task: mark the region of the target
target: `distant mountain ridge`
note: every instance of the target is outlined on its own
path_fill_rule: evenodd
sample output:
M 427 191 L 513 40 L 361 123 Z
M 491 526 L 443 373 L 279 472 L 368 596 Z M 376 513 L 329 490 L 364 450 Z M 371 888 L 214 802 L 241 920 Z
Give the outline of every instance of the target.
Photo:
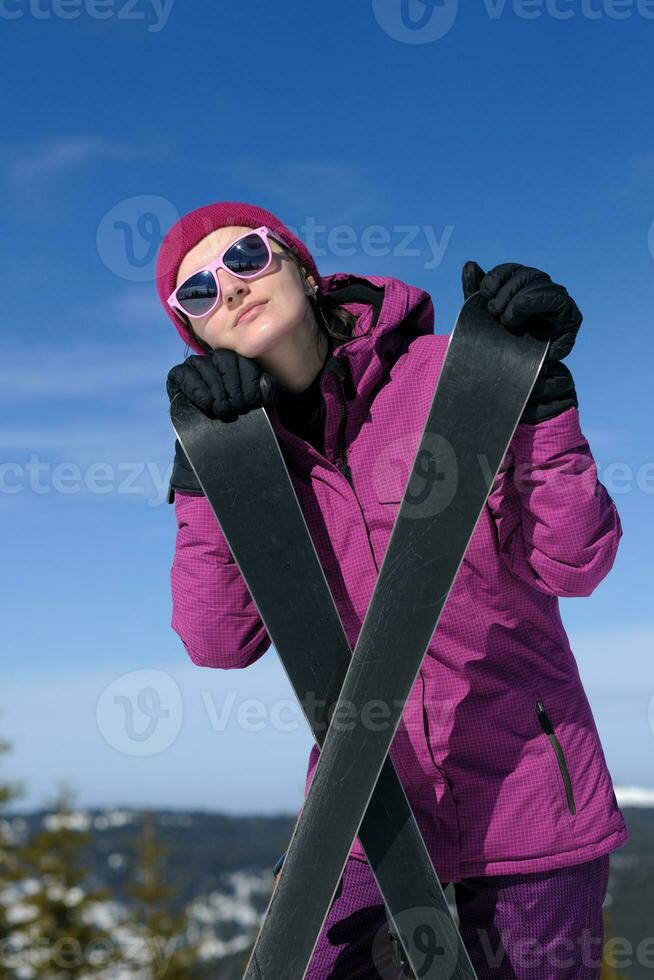
M 646 788 L 634 786 L 614 786 L 617 800 L 620 807 L 650 807 L 654 808 L 654 788 Z
M 221 980 L 241 978 L 248 949 L 255 938 L 272 889 L 272 866 L 289 842 L 296 821 L 293 813 L 268 816 L 236 816 L 193 810 L 152 810 L 158 839 L 170 849 L 165 878 L 180 889 L 176 905 L 186 908 L 195 927 L 206 937 L 204 956 L 211 961 L 219 961 Z M 607 918 L 607 937 L 619 937 L 634 949 L 633 962 L 627 967 L 628 980 L 651 980 L 651 970 L 638 961 L 635 950 L 651 933 L 654 898 L 654 789 L 628 786 L 614 788 L 619 806 L 623 809 L 629 832 L 629 842 L 611 853 L 610 876 L 605 906 Z M 90 809 L 78 808 L 65 818 L 46 810 L 6 814 L 0 825 L 15 839 L 30 837 L 43 826 L 53 827 L 64 818 L 69 826 L 92 832 L 92 840 L 84 856 L 90 882 L 110 888 L 115 905 L 108 904 L 104 917 L 111 922 L 117 908 L 130 902 L 125 886 L 133 871 L 133 841 L 142 831 L 144 809 L 127 807 Z M 455 900 L 451 884 L 445 892 L 452 906 Z

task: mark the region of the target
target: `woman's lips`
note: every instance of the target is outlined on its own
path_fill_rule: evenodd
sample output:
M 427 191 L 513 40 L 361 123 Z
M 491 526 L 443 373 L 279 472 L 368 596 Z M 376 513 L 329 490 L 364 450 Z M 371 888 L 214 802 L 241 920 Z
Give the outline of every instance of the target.
M 254 318 L 265 303 L 265 302 L 260 303 L 253 307 L 245 313 L 240 316 L 237 321 L 237 325 L 249 319 Z

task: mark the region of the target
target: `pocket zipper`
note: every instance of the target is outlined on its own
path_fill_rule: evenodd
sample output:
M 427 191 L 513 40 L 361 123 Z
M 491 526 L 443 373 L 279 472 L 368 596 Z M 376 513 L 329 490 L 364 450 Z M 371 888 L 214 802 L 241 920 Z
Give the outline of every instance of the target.
M 573 795 L 571 779 L 563 751 L 550 720 L 545 710 L 542 699 L 538 699 L 535 704 L 536 712 L 538 716 L 541 726 L 548 737 L 557 757 L 559 767 L 564 783 L 568 808 L 571 814 L 576 814 L 576 808 Z

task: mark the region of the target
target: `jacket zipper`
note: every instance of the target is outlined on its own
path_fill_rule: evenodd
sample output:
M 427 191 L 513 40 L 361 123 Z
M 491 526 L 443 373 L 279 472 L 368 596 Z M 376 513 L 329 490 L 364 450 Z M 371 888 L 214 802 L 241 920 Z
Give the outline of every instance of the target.
M 568 808 L 571 814 L 575 814 L 576 811 L 571 780 L 564 754 L 551 722 L 547 714 L 542 700 L 538 699 L 535 704 L 536 711 L 542 728 L 547 735 L 556 755 L 559 767 L 564 783 Z
M 339 470 L 346 478 L 353 489 L 354 489 L 352 474 L 347 458 L 346 433 L 346 412 L 347 404 L 344 389 L 344 384 L 345 368 L 339 362 L 336 372 L 339 382 L 339 389 L 341 393 L 343 406 L 343 419 L 341 428 L 342 436 L 342 448 L 337 458 L 337 465 Z
M 345 455 L 340 456 L 338 462 L 338 467 L 353 488 L 353 483 L 351 470 L 347 461 L 347 455 L 345 451 Z
M 354 486 L 353 477 L 348 461 L 346 439 L 347 423 L 347 401 L 344 389 L 346 377 L 350 388 L 351 397 L 356 397 L 356 391 L 352 383 L 351 375 L 348 368 L 344 366 L 339 358 L 332 358 L 328 368 L 335 372 L 340 382 L 340 388 L 343 404 L 343 419 L 341 425 L 342 436 L 337 447 L 335 466 L 346 478 L 353 491 L 355 497 L 358 501 L 356 490 Z M 370 530 L 364 518 L 363 523 L 366 533 L 372 559 L 378 574 L 379 568 L 375 555 L 375 551 L 370 535 Z

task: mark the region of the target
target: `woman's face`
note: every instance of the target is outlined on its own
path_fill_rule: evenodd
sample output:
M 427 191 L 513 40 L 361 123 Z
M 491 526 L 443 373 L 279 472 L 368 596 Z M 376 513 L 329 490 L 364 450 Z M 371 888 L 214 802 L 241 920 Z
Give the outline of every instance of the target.
M 272 253 L 272 262 L 262 274 L 250 280 L 239 279 L 222 268 L 217 270 L 220 287 L 220 299 L 215 308 L 203 317 L 189 320 L 195 333 L 213 348 L 225 348 L 233 350 L 244 357 L 255 358 L 269 351 L 295 331 L 304 330 L 313 318 L 313 312 L 307 299 L 308 291 L 297 267 L 274 239 L 268 238 Z M 243 235 L 251 232 L 253 228 L 242 226 L 230 226 L 214 230 L 186 253 L 179 267 L 176 285 L 180 284 L 193 273 L 219 256 L 231 244 Z M 238 318 L 243 309 L 256 303 L 261 305 L 239 321 Z M 309 285 L 313 284 L 313 278 L 309 276 Z

